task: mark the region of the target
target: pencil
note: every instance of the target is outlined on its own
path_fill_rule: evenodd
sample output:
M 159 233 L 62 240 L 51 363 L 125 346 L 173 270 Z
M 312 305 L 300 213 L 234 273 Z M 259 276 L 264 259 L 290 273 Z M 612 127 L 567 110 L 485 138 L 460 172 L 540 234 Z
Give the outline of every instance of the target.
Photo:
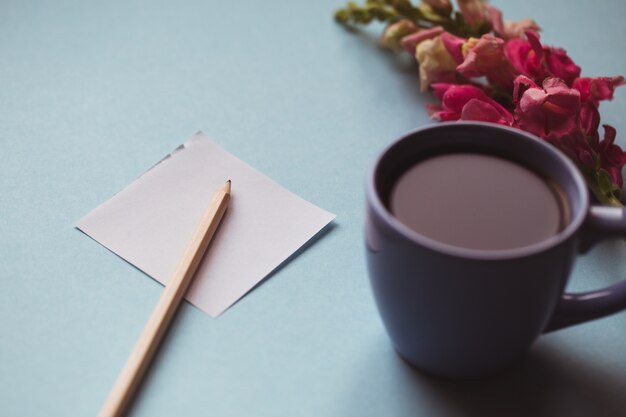
M 98 417 L 118 417 L 124 414 L 132 399 L 179 305 L 221 220 L 226 209 L 230 198 L 231 181 L 229 179 L 222 187 L 215 192 L 194 233 L 174 273 L 166 286 L 124 367 L 121 372 Z

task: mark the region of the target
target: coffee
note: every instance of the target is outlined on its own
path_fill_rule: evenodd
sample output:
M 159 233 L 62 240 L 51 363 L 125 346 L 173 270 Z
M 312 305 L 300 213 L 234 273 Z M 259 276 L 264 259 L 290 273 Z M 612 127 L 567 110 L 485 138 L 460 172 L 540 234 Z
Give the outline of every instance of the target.
M 516 162 L 492 155 L 473 153 L 447 153 L 426 159 L 414 165 L 401 175 L 392 190 L 389 203 L 391 212 L 403 223 L 420 234 L 444 243 L 465 248 L 491 250 L 519 248 L 542 241 L 556 234 L 567 225 L 569 214 L 568 205 L 563 193 L 555 184 Z

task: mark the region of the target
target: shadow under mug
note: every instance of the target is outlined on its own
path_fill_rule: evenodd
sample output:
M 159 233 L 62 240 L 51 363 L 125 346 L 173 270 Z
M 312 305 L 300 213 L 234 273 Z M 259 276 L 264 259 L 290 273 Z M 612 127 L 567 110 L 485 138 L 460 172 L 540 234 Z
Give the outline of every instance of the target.
M 367 209 L 365 231 L 369 276 L 377 306 L 388 334 L 398 353 L 409 362 L 428 373 L 451 378 L 472 378 L 491 374 L 509 365 L 524 354 L 540 334 L 614 313 L 626 307 L 626 281 L 595 291 L 573 294 L 563 292 L 576 254 L 585 251 L 602 238 L 626 235 L 626 217 L 623 208 L 590 206 L 585 181 L 574 164 L 550 145 L 523 131 L 492 124 L 476 122 L 450 122 L 420 128 L 402 137 L 383 151 L 368 174 L 366 186 Z M 558 184 L 566 194 L 571 212 L 570 222 L 563 230 L 547 239 L 532 245 L 513 249 L 483 250 L 458 247 L 433 240 L 410 229 L 391 214 L 388 203 L 392 187 L 401 175 L 419 160 L 445 152 L 475 152 L 493 154 L 515 161 Z

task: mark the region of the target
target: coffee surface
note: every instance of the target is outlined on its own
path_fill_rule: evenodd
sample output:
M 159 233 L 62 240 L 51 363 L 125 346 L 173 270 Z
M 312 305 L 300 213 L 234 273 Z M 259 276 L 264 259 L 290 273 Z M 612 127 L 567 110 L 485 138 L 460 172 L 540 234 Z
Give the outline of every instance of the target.
M 484 154 L 462 153 L 451 153 L 435 156 L 420 162 L 408 169 L 399 179 L 393 187 L 390 198 L 390 211 L 404 224 L 421 234 L 441 242 L 464 248 L 492 250 L 524 247 L 544 240 L 558 233 L 567 222 L 567 212 L 561 190 L 529 169 L 506 159 Z

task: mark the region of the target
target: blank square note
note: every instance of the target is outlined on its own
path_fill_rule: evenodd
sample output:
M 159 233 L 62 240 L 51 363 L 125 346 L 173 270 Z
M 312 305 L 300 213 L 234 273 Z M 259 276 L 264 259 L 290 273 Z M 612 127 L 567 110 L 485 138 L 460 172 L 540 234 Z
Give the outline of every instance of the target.
M 219 147 L 200 132 L 128 186 L 78 221 L 76 227 L 113 252 L 163 284 L 169 280 L 214 191 L 228 179 L 232 179 L 232 196 L 227 212 L 199 268 L 186 296 L 189 301 L 215 318 L 238 300 L 330 222 L 335 216 L 297 196 Z

